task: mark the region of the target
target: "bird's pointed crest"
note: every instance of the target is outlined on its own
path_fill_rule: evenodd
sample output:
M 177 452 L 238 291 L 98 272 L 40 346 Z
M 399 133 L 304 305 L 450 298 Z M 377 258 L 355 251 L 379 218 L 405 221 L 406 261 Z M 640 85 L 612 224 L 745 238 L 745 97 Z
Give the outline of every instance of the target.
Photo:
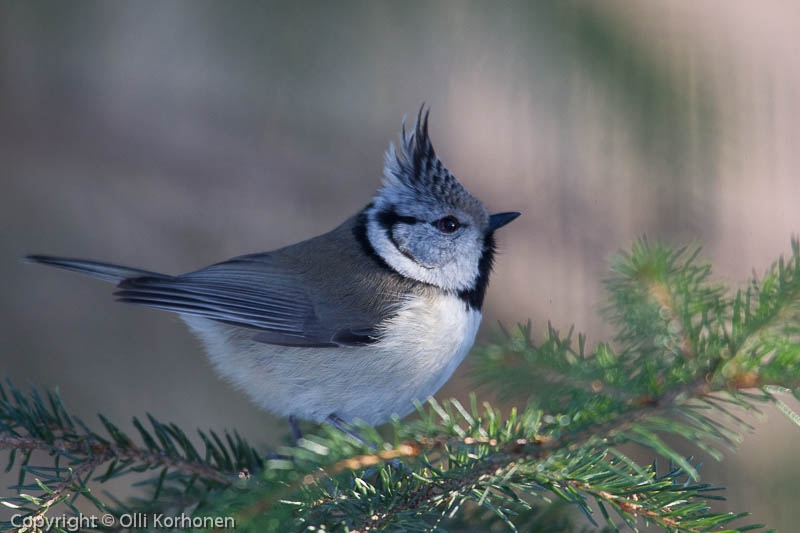
M 423 105 L 419 111 L 413 130 L 409 133 L 403 120 L 398 146 L 391 142 L 385 155 L 384 174 L 382 195 L 397 197 L 418 197 L 422 195 L 429 195 L 449 203 L 470 195 L 442 163 L 436 154 L 429 137 L 428 126 L 429 110 Z

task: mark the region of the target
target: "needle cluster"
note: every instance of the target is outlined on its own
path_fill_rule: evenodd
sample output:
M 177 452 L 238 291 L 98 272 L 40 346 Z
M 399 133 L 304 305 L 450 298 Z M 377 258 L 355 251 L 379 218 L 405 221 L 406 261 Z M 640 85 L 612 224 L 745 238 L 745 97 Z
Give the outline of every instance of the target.
M 453 400 L 418 405 L 418 415 L 378 431 L 366 426 L 355 428 L 364 442 L 327 427 L 271 454 L 256 451 L 237 434 L 198 433 L 191 436 L 173 424 L 165 424 L 148 415 L 146 424 L 134 418 L 135 435 L 129 436 L 101 415 L 99 431 L 71 416 L 56 392 L 21 391 L 10 384 L 0 388 L 0 449 L 8 451 L 7 471 L 18 471 L 18 483 L 0 498 L 2 504 L 39 519 L 59 509 L 78 514 L 83 500 L 105 513 L 185 513 L 197 517 L 233 516 L 238 530 L 269 531 L 430 531 L 470 527 L 573 531 L 593 525 L 611 529 L 657 525 L 669 531 L 741 531 L 758 528 L 742 520 L 747 514 L 713 511 L 723 489 L 698 480 L 697 465 L 671 448 L 669 435 L 679 435 L 721 459 L 720 449 L 734 447 L 747 422 L 738 413 L 772 403 L 800 426 L 800 419 L 780 398 L 788 394 L 800 399 L 800 244 L 793 239 L 791 257 L 779 259 L 762 277 L 753 277 L 743 289 L 733 290 L 712 279 L 709 265 L 698 261 L 699 249 L 674 249 L 642 239 L 613 260 L 605 314 L 617 333 L 612 340 L 589 347 L 586 338 L 570 329 L 564 335 L 550 324 L 538 340 L 530 323 L 499 333 L 493 342 L 475 349 L 471 357 L 475 379 L 499 401 L 519 405 L 504 411 L 472 395 L 469 407 Z M 143 497 L 125 502 L 95 495 L 93 489 L 104 481 L 145 473 Z M 654 456 L 652 464 L 637 464 L 619 448 L 632 443 L 645 447 Z

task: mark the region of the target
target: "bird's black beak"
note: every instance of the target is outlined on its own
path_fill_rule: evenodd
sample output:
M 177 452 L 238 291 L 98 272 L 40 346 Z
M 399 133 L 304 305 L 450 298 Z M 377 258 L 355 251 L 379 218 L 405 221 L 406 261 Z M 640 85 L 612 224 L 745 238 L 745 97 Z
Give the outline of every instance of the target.
M 518 212 L 506 212 L 504 213 L 494 214 L 489 217 L 489 231 L 492 232 L 506 225 L 514 220 L 522 214 Z

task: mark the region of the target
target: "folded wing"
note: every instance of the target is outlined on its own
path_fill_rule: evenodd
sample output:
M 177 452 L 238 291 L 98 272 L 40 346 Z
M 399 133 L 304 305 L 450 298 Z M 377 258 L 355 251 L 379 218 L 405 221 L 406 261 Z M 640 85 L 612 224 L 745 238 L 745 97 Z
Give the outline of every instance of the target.
M 265 257 L 256 260 L 245 256 L 176 277 L 149 276 L 135 277 L 121 281 L 115 294 L 119 301 L 147 306 L 205 318 L 254 330 L 254 340 L 265 343 L 292 346 L 352 346 L 369 344 L 377 340 L 374 324 L 360 324 L 355 316 L 352 324 L 348 324 L 347 316 L 332 320 L 321 317 L 313 300 L 308 296 L 302 279 L 299 274 L 278 266 Z

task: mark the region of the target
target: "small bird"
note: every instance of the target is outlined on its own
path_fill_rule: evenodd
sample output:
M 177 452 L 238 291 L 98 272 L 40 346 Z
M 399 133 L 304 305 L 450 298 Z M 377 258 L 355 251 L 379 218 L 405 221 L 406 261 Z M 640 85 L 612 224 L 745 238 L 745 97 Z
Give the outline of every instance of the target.
M 382 187 L 365 208 L 328 233 L 273 251 L 241 256 L 178 276 L 174 276 L 101 262 L 40 255 L 27 256 L 27 261 L 55 266 L 117 284 L 116 300 L 178 313 L 203 344 L 216 371 L 267 411 L 289 417 L 295 437 L 300 436 L 297 419 L 331 423 L 340 428 L 357 419 L 373 426 L 413 411 L 414 401 L 425 401 L 447 381 L 472 346 L 482 317 L 481 310 L 495 251 L 494 231 L 520 216 L 516 211 L 489 215 L 481 202 L 470 194 L 443 165 L 433 149 L 428 132 L 428 112 L 421 108 L 412 133 L 402 128 L 397 149 L 391 142 L 385 156 Z

